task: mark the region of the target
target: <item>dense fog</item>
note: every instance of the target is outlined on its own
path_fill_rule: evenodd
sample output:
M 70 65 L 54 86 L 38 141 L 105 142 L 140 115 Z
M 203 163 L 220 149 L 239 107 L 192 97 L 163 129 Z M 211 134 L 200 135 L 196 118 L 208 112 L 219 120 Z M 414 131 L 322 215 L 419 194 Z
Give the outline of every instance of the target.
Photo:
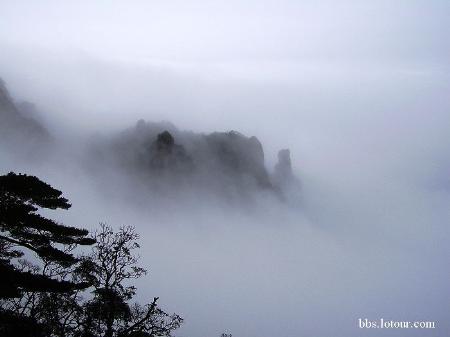
M 36 175 L 64 192 L 73 205 L 69 211 L 47 214 L 69 225 L 95 229 L 101 221 L 116 227 L 125 224 L 134 225 L 141 236 L 141 264 L 150 270 L 148 276 L 138 281 L 139 297 L 146 300 L 159 295 L 164 310 L 181 314 L 186 322 L 174 335 L 186 337 L 215 336 L 228 332 L 237 337 L 346 336 L 445 336 L 450 330 L 448 315 L 450 308 L 450 226 L 450 85 L 448 1 L 308 1 L 222 2 L 197 0 L 190 2 L 135 1 L 107 3 L 40 1 L 0 1 L 0 75 L 21 118 L 2 117 L 3 138 L 0 147 L 0 173 L 14 171 Z M 235 173 L 221 170 L 221 152 L 209 145 L 233 130 L 245 143 L 253 135 L 263 148 L 268 188 L 261 188 L 259 179 L 237 180 Z M 166 129 L 200 168 L 191 176 L 182 170 L 163 178 L 133 159 L 144 143 L 151 147 L 158 134 Z M 359 330 L 358 318 L 436 322 L 436 330 Z M 274 177 L 280 149 L 289 149 L 294 178 L 287 186 L 277 185 Z M 138 136 L 140 127 L 149 138 Z

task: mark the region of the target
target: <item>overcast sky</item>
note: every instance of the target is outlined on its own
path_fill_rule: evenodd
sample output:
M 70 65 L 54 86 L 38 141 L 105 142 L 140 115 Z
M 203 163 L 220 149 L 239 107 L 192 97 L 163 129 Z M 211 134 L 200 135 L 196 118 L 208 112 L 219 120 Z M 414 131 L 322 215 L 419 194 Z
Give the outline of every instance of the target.
M 0 44 L 4 52 L 0 55 L 3 77 L 10 82 L 11 91 L 20 84 L 22 95 L 28 94 L 48 105 L 49 98 L 38 94 L 40 85 L 51 85 L 61 92 L 59 97 L 72 96 L 78 104 L 77 109 L 96 106 L 96 115 L 111 117 L 112 109 L 98 102 L 98 92 L 105 88 L 103 95 L 110 96 L 112 91 L 125 92 L 120 83 L 136 92 L 132 99 L 111 99 L 114 105 L 127 105 L 128 114 L 146 104 L 143 96 L 151 97 L 158 88 L 145 91 L 144 84 L 148 87 L 157 82 L 156 88 L 164 86 L 193 110 L 212 109 L 217 101 L 236 97 L 233 88 L 239 87 L 241 106 L 245 105 L 245 90 L 254 92 L 257 97 L 265 85 L 269 91 L 292 91 L 300 87 L 311 94 L 345 90 L 357 96 L 364 86 L 404 86 L 427 81 L 427 89 L 432 85 L 448 88 L 450 44 L 445 37 L 450 34 L 448 19 L 450 3 L 444 0 L 426 1 L 311 1 L 113 1 L 2 1 L 0 3 Z M 157 97 L 154 106 L 174 104 Z M 139 107 L 132 106 L 133 101 L 139 101 Z M 208 115 L 217 115 L 218 111 L 209 111 Z M 212 86 L 214 93 L 206 92 Z M 19 69 L 13 71 L 14 63 Z
M 352 63 L 365 61 L 380 64 L 411 63 L 411 66 L 437 66 L 445 62 L 450 50 L 444 38 L 449 32 L 448 21 L 449 2 L 444 0 L 431 1 L 385 0 L 367 2 L 355 1 L 257 1 L 146 1 L 47 1 L 31 2 L 18 0 L 1 2 L 2 15 L 0 34 L 3 41 L 24 46 L 38 46 L 53 49 L 79 50 L 107 58 L 144 61 L 154 61 L 188 63 L 242 63 L 260 61 L 286 62 L 317 61 Z

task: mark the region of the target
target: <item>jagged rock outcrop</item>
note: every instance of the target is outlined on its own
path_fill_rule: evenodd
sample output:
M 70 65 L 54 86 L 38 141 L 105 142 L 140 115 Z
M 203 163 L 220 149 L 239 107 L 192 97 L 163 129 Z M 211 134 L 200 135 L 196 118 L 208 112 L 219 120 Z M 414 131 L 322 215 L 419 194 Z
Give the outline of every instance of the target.
M 283 187 L 291 183 L 294 178 L 291 161 L 289 149 L 283 149 L 278 152 L 278 161 L 274 168 L 273 181 L 277 186 Z
M 247 137 L 237 131 L 223 132 L 214 132 L 210 134 L 200 134 L 187 131 L 181 131 L 171 124 L 166 122 L 158 123 L 145 122 L 141 120 L 134 127 L 123 132 L 115 137 L 111 144 L 110 153 L 120 165 L 128 172 L 143 174 L 143 179 L 153 186 L 168 185 L 176 185 L 177 188 L 184 184 L 188 186 L 226 195 L 243 195 L 249 191 L 264 190 L 278 195 L 282 194 L 283 182 L 289 180 L 293 176 L 288 149 L 281 151 L 279 157 L 279 161 L 273 178 L 266 169 L 263 147 L 256 137 Z
M 250 200 L 252 193 L 263 191 L 283 198 L 294 179 L 289 150 L 280 151 L 274 173 L 270 175 L 266 167 L 263 146 L 256 137 L 248 137 L 236 131 L 218 132 L 207 134 L 179 130 L 170 122 L 153 123 L 140 120 L 135 126 L 112 136 L 97 136 L 89 142 L 88 150 L 81 155 L 86 159 L 82 165 L 90 170 L 96 170 L 102 178 L 111 169 L 117 174 L 129 176 L 136 183 L 132 186 L 144 187 L 172 199 L 173 195 L 185 192 L 210 196 L 218 195 L 229 200 Z M 71 156 L 75 153 L 62 138 L 59 142 L 53 141 L 46 129 L 35 119 L 36 109 L 34 105 L 26 102 L 16 103 L 11 97 L 3 81 L 0 78 L 0 150 L 7 149 L 3 153 L 7 156 L 30 159 L 44 159 L 56 152 Z
M 153 170 L 160 172 L 164 170 L 174 171 L 178 171 L 186 173 L 190 171 L 192 167 L 192 159 L 187 155 L 183 146 L 176 144 L 174 139 L 168 130 L 165 131 L 157 135 L 156 139 L 152 144 L 149 150 L 148 154 L 150 162 L 149 163 L 149 167 Z

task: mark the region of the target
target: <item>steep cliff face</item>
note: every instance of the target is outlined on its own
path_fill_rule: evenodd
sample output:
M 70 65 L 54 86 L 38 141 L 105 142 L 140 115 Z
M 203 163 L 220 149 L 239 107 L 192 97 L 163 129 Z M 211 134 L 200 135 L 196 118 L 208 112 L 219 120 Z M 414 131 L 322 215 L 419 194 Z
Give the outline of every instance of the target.
M 254 137 L 249 138 L 235 131 L 229 131 L 231 132 L 221 133 L 216 132 L 204 137 L 207 144 L 208 151 L 204 154 L 208 156 L 210 161 L 217 166 L 218 169 L 228 170 L 230 174 L 239 174 L 246 175 L 252 178 L 259 187 L 264 188 L 272 188 L 264 162 L 264 154 L 262 146 L 258 139 Z
M 1 118 L 10 119 L 14 118 L 14 116 L 18 114 L 18 112 L 11 98 L 4 82 L 0 77 L 0 116 Z
M 51 138 L 46 129 L 31 116 L 34 108 L 28 103 L 16 104 L 11 97 L 2 79 L 0 79 L 0 139 L 3 145 L 9 145 L 8 142 L 13 142 L 18 146 L 36 145 L 36 142 L 47 141 Z
M 278 161 L 274 168 L 273 179 L 275 185 L 283 187 L 291 184 L 294 179 L 294 174 L 293 174 L 291 161 L 289 149 L 283 149 L 278 152 Z

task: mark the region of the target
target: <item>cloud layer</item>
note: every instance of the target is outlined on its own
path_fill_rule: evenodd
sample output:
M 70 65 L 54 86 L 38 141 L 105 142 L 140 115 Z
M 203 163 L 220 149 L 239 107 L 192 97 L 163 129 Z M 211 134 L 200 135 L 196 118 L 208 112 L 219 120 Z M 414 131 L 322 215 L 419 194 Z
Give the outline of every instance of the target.
M 167 310 L 180 313 L 187 319 L 178 336 L 218 336 L 222 331 L 245 337 L 332 336 L 406 336 L 402 330 L 362 331 L 357 328 L 357 318 L 437 321 L 437 330 L 406 331 L 410 336 L 443 336 L 448 329 L 449 293 L 450 145 L 450 89 L 448 1 L 378 1 L 373 3 L 354 1 L 305 1 L 225 2 L 207 1 L 180 2 L 133 1 L 109 3 L 41 1 L 35 4 L 24 1 L 2 1 L 0 13 L 0 72 L 15 99 L 36 103 L 42 120 L 63 146 L 45 162 L 19 160 L 8 150 L 0 152 L 1 172 L 14 170 L 38 175 L 64 191 L 74 206 L 69 212 L 57 215 L 69 225 L 95 226 L 101 220 L 113 225 L 134 224 L 142 235 L 142 262 L 150 271 L 150 277 L 140 285 L 141 296 L 159 295 Z M 120 171 L 105 169 L 102 177 L 89 174 L 83 159 L 94 132 L 109 138 L 110 134 L 131 126 L 140 118 L 157 121 L 169 120 L 182 129 L 204 132 L 236 130 L 259 139 L 264 147 L 267 168 L 273 167 L 279 148 L 290 148 L 294 168 L 302 183 L 300 206 L 296 207 L 264 199 L 248 210 L 206 200 L 169 200 L 161 204 L 152 192 L 132 196 L 133 186 Z

